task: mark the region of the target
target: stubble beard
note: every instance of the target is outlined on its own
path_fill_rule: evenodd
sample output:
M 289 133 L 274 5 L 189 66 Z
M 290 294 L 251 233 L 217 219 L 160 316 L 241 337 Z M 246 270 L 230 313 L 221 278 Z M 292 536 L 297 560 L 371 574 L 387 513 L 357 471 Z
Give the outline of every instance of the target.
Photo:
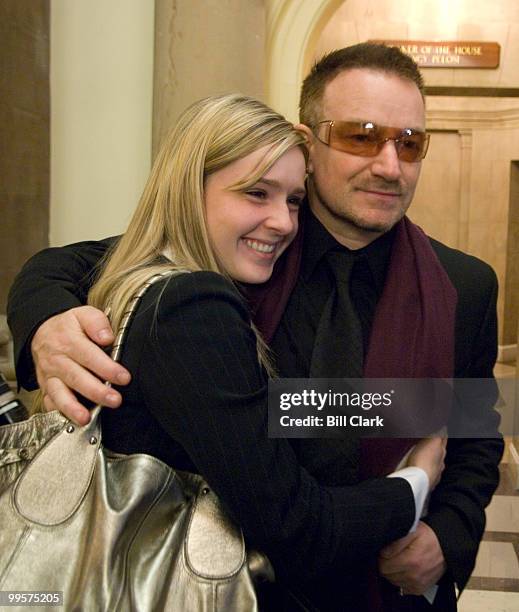
M 382 234 L 387 232 L 393 228 L 404 216 L 408 206 L 400 206 L 393 217 L 388 221 L 376 221 L 365 217 L 361 214 L 356 214 L 354 206 L 348 201 L 354 194 L 345 194 L 331 202 L 326 199 L 314 183 L 313 187 L 314 197 L 318 202 L 318 206 L 334 227 L 329 229 L 336 229 L 341 226 L 353 228 L 371 234 Z M 324 215 L 318 215 L 321 221 L 327 227 L 326 219 L 321 218 Z M 377 188 L 382 188 L 379 186 L 370 185 L 370 189 Z

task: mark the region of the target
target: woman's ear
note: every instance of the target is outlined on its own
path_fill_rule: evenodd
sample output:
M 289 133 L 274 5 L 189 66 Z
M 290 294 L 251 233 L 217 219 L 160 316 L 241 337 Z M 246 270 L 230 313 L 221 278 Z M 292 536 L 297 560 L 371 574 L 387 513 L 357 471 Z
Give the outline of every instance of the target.
M 306 146 L 308 150 L 307 173 L 310 174 L 313 172 L 312 157 L 313 149 L 315 145 L 315 137 L 311 129 L 307 125 L 300 123 L 294 126 L 297 130 L 303 133 L 306 142 Z

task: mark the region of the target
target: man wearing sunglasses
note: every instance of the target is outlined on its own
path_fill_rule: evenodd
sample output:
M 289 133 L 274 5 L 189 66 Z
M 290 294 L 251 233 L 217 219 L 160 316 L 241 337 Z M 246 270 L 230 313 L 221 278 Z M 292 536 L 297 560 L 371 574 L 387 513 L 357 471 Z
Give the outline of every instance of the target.
M 396 49 L 365 43 L 328 54 L 314 68 L 303 84 L 300 107 L 301 127 L 308 139 L 308 206 L 301 211 L 299 236 L 278 265 L 266 291 L 251 292 L 257 323 L 273 347 L 282 377 L 350 377 L 439 378 L 446 377 L 491 378 L 496 355 L 496 276 L 486 264 L 429 239 L 404 216 L 413 197 L 430 138 L 425 129 L 423 81 L 415 62 Z M 321 610 L 434 610 L 445 612 L 456 609 L 454 583 L 462 590 L 470 575 L 484 527 L 484 509 L 496 488 L 503 441 L 497 439 L 449 440 L 444 477 L 431 497 L 428 514 L 413 533 L 381 550 L 378 560 L 366 560 L 359 550 L 359 567 L 338 568 L 326 583 L 308 584 L 304 595 Z M 81 308 L 59 315 L 64 305 L 77 306 L 85 293 L 77 287 L 108 246 L 105 241 L 43 252 L 29 263 L 13 288 L 10 304 L 10 320 L 16 343 L 18 380 L 29 387 L 34 369 L 29 353 L 34 352 L 39 383 L 47 392 L 47 407 L 57 407 L 71 417 L 85 423 L 85 411 L 66 385 L 97 403 L 116 406 L 121 398 L 113 389 L 108 397 L 106 388 L 86 370 L 120 385 L 128 381 L 128 375 L 89 340 L 108 345 L 113 337 L 103 313 Z M 319 481 L 330 486 L 356 483 L 365 478 L 387 474 L 394 470 L 402 448 L 389 444 L 370 445 L 359 441 L 299 440 L 294 445 L 300 460 Z M 334 315 L 336 290 L 341 283 L 347 287 L 347 330 Z M 340 280 L 333 266 L 338 257 L 350 271 L 346 281 Z M 330 323 L 335 330 L 336 348 L 330 349 L 326 327 Z M 359 528 L 365 528 L 374 517 L 359 517 Z M 497 418 L 488 404 L 488 420 Z M 340 340 L 348 334 L 348 347 Z M 35 334 L 30 333 L 47 318 Z
M 292 290 L 278 325 L 264 325 L 273 335 L 272 345 L 281 375 L 289 377 L 492 378 L 497 349 L 496 299 L 497 284 L 494 272 L 482 262 L 428 238 L 404 216 L 412 201 L 430 138 L 425 129 L 425 101 L 422 77 L 415 63 L 398 50 L 366 43 L 336 51 L 319 60 L 303 83 L 300 104 L 300 127 L 307 136 L 309 151 L 307 191 L 309 207 L 300 212 L 300 234 L 278 271 L 286 284 L 292 278 Z M 388 580 L 368 587 L 369 592 L 380 591 L 382 600 L 369 596 L 368 610 L 456 610 L 454 585 L 463 590 L 472 570 L 485 522 L 484 510 L 498 483 L 498 468 L 503 446 L 501 439 L 449 439 L 445 472 L 430 499 L 428 513 L 415 532 L 380 551 L 377 571 Z M 398 443 L 352 445 L 351 441 L 305 440 L 299 444 L 299 458 L 320 481 L 332 486 L 346 482 L 349 475 L 367 477 L 387 473 L 396 467 L 390 453 L 398 450 Z M 322 323 L 335 288 L 342 282 L 334 267 L 341 256 L 343 269 L 350 266 L 349 291 L 354 310 L 348 316 L 360 330 L 360 337 L 331 317 L 337 339 L 330 342 Z M 330 578 L 328 606 L 339 599 L 335 585 L 341 584 L 340 572 Z M 498 427 L 490 396 L 480 412 Z M 351 579 L 362 585 L 363 569 L 352 573 Z M 341 349 L 341 339 L 348 335 L 349 349 Z M 473 415 L 474 405 L 456 406 Z M 397 598 L 388 583 L 399 589 Z

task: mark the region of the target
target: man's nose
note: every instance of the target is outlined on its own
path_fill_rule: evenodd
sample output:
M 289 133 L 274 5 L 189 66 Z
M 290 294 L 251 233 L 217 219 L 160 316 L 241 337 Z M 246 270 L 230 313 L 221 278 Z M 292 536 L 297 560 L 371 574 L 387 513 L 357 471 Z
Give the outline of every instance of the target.
M 401 167 L 395 141 L 390 139 L 385 142 L 380 151 L 374 159 L 372 165 L 372 170 L 373 174 L 380 176 L 389 181 L 393 181 L 398 180 L 401 176 Z

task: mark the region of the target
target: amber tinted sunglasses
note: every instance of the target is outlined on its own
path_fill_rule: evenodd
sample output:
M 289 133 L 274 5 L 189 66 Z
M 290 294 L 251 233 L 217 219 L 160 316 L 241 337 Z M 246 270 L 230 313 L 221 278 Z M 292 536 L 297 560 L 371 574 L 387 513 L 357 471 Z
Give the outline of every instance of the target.
M 418 162 L 425 157 L 429 144 L 430 134 L 409 128 L 404 129 L 377 125 L 372 122 L 358 122 L 326 120 L 318 123 L 314 130 L 317 137 L 320 141 L 334 149 L 354 155 L 365 157 L 373 157 L 379 154 L 386 142 L 390 140 L 394 141 L 398 159 L 407 162 Z

